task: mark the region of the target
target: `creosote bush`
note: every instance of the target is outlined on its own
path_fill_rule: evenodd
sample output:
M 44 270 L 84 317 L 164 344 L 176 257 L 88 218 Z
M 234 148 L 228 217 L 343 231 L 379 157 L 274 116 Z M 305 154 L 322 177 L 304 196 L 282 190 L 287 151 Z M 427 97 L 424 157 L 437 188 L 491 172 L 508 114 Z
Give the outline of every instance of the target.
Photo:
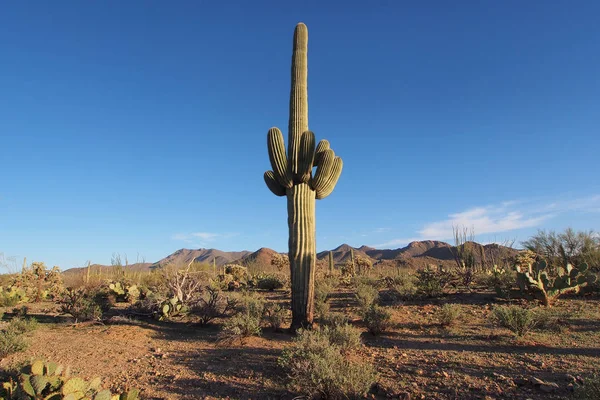
M 386 296 L 392 300 L 410 300 L 415 298 L 417 294 L 417 279 L 413 274 L 403 273 L 396 276 L 390 277 L 386 277 L 382 279 L 383 283 L 387 288 Z
M 281 329 L 285 321 L 288 314 L 288 309 L 280 305 L 275 303 L 270 302 L 265 304 L 263 315 L 264 319 L 267 323 L 273 330 L 277 332 L 281 331 Z
M 574 394 L 574 398 L 578 400 L 596 400 L 600 399 L 600 371 L 596 371 L 595 373 L 590 375 L 585 378 L 582 386 L 577 386 Z
M 38 324 L 36 320 L 32 318 L 25 319 L 16 317 L 15 316 L 0 333 L 0 358 L 3 358 L 10 354 L 26 350 L 28 345 L 23 334 L 33 331 L 38 328 Z
M 355 295 L 360 308 L 362 309 L 367 308 L 377 301 L 379 296 L 379 292 L 377 288 L 373 286 L 366 284 L 358 284 Z
M 461 316 L 461 307 L 456 304 L 444 304 L 439 310 L 437 314 L 437 319 L 440 325 L 445 326 L 450 326 L 456 324 Z
M 221 344 L 231 344 L 238 339 L 243 346 L 245 339 L 251 336 L 258 336 L 262 333 L 260 325 L 263 314 L 264 306 L 264 299 L 249 292 L 241 293 L 236 305 L 236 313 L 224 322 L 223 327 L 218 340 Z
M 331 344 L 334 345 L 339 346 L 341 351 L 345 353 L 358 348 L 362 345 L 361 336 L 361 331 L 357 328 L 348 323 L 344 323 L 331 326 L 323 326 L 321 329 L 323 330 L 323 334 L 328 336 Z
M 331 329 L 315 329 L 313 330 L 299 330 L 297 335 L 293 342 L 292 346 L 284 350 L 278 362 L 287 371 L 293 389 L 309 396 L 319 396 L 324 399 L 359 399 L 367 393 L 377 378 L 373 365 L 368 362 L 352 362 L 344 355 L 342 347 L 332 342 Z
M 328 299 L 333 290 L 333 287 L 328 279 L 319 279 L 321 280 L 316 280 L 315 285 L 314 297 L 315 311 L 316 315 L 322 320 L 328 316 L 330 307 L 329 306 Z
M 492 321 L 497 324 L 512 331 L 517 337 L 522 337 L 533 329 L 537 325 L 535 313 L 529 309 L 524 308 L 517 306 L 498 306 L 493 309 L 492 316 Z
M 378 335 L 390 328 L 391 322 L 391 313 L 384 308 L 374 303 L 368 307 L 363 310 L 362 316 L 365 324 L 370 333 L 374 335 Z

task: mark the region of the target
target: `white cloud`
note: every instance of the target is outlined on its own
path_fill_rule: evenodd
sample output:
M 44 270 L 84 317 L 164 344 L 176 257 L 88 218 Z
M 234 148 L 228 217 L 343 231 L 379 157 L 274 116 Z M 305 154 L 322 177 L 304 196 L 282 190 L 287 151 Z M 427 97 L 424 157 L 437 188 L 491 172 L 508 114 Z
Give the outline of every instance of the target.
M 446 219 L 425 224 L 422 228 L 417 231 L 418 236 L 407 238 L 392 239 L 373 247 L 401 246 L 417 240 L 441 240 L 446 241 L 453 238 L 453 227 L 465 227 L 471 230 L 477 235 L 499 233 L 540 226 L 543 222 L 561 214 L 574 211 L 583 212 L 600 212 L 600 194 L 587 197 L 574 199 L 554 201 L 526 200 L 514 201 L 505 201 L 497 205 L 482 206 L 470 208 L 466 210 L 448 215 Z
M 206 232 L 192 232 L 190 233 L 179 233 L 172 235 L 171 240 L 182 241 L 188 244 L 192 245 L 196 247 L 201 247 L 213 242 L 214 242 L 218 239 L 222 239 L 229 238 L 238 234 L 234 233 L 229 233 L 225 234 Z

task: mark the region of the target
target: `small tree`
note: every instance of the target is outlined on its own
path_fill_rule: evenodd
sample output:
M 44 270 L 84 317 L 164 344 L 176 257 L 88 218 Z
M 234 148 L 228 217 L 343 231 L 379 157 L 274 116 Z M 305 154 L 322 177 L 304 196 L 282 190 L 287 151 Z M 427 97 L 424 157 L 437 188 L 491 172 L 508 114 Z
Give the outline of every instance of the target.
M 522 243 L 525 248 L 532 251 L 546 260 L 552 269 L 569 264 L 573 264 L 578 265 L 582 263 L 586 263 L 592 268 L 598 269 L 600 266 L 600 235 L 592 231 L 574 231 L 571 227 L 560 233 L 553 231 L 547 232 L 543 230 L 538 231 L 538 233 Z

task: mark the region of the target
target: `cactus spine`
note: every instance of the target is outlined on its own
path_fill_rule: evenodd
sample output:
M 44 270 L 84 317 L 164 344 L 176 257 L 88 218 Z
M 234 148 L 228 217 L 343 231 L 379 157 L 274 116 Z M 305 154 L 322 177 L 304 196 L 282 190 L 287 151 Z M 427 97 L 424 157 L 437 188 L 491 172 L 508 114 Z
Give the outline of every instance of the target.
M 294 34 L 292 62 L 288 142 L 287 155 L 282 132 L 275 126 L 268 131 L 267 146 L 272 170 L 265 172 L 264 178 L 268 188 L 277 196 L 287 196 L 289 239 L 289 254 L 292 290 L 292 323 L 291 330 L 312 325 L 314 309 L 314 273 L 316 261 L 315 222 L 315 200 L 327 197 L 333 190 L 340 176 L 343 164 L 341 158 L 336 157 L 327 140 L 323 140 L 315 147 L 315 134 L 308 130 L 307 61 L 307 51 L 308 33 L 306 25 L 299 23 L 296 27 Z M 313 177 L 313 167 L 318 167 Z

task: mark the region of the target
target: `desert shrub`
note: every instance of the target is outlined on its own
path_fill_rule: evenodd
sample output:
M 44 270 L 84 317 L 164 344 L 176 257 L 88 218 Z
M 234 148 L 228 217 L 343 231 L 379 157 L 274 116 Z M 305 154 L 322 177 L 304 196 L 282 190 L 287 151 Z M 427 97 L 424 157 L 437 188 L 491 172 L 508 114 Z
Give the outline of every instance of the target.
M 322 398 L 329 399 L 358 399 L 365 395 L 376 380 L 376 375 L 373 365 L 367 362 L 352 362 L 342 353 L 342 349 L 337 345 L 331 343 L 330 331 L 323 329 L 310 330 L 299 330 L 297 335 L 294 339 L 292 346 L 284 350 L 278 362 L 287 371 L 293 389 L 310 396 L 318 395 Z
M 265 274 L 260 274 L 252 278 L 252 282 L 255 287 L 259 289 L 272 291 L 283 288 L 286 285 L 287 281 L 284 276 L 272 274 L 264 275 Z
M 543 308 L 539 308 L 534 311 L 535 329 L 539 330 L 560 331 L 561 329 L 561 325 L 560 321 L 562 316 L 559 312 L 553 309 Z
M 517 306 L 498 306 L 493 309 L 492 316 L 492 321 L 500 326 L 508 329 L 514 333 L 518 338 L 526 334 L 536 326 L 536 316 L 531 310 Z
M 9 331 L 13 332 L 17 334 L 22 334 L 36 330 L 40 326 L 36 319 L 32 318 L 22 318 L 16 317 L 11 319 L 8 325 L 5 329 L 5 331 Z
M 348 319 L 344 314 L 337 312 L 330 312 L 332 313 L 328 313 L 325 317 L 321 319 L 322 326 L 335 327 L 349 323 L 348 322 Z
M 316 314 L 322 319 L 326 317 L 329 312 L 330 307 L 328 301 L 328 299 L 333 290 L 333 288 L 329 280 L 324 279 L 322 280 L 317 280 L 315 283 L 314 295 L 315 309 Z
M 447 279 L 444 273 L 438 270 L 427 268 L 418 271 L 417 274 L 418 278 L 417 285 L 418 290 L 422 295 L 426 297 L 433 298 L 442 296 L 447 283 Z
M 585 379 L 583 385 L 576 387 L 574 394 L 574 398 L 578 400 L 595 400 L 600 399 L 600 373 L 598 370 L 596 373 L 592 374 Z
M 459 320 L 462 311 L 459 305 L 453 304 L 444 304 L 439 310 L 437 314 L 437 319 L 441 326 L 447 326 L 454 325 Z
M 371 286 L 376 288 L 380 288 L 382 284 L 381 280 L 377 278 L 363 275 L 357 275 L 351 279 L 352 284 L 356 287 L 360 285 L 366 285 Z
M 197 302 L 190 307 L 190 313 L 199 317 L 199 323 L 203 326 L 208 325 L 213 319 L 225 316 L 235 308 L 235 302 L 229 296 L 225 296 L 217 285 L 208 285 Z
M 387 277 L 383 279 L 383 281 L 388 290 L 387 294 L 394 300 L 406 300 L 413 299 L 417 294 L 417 278 L 411 274 L 406 273 L 391 277 Z
M 21 306 L 13 308 L 12 313 L 15 317 L 22 318 L 24 318 L 28 316 L 30 308 L 26 305 L 21 305 Z
M 268 325 L 275 331 L 281 331 L 281 328 L 285 321 L 288 314 L 288 309 L 276 303 L 269 302 L 265 304 L 264 311 L 264 318 Z
M 357 286 L 355 294 L 358 303 L 360 308 L 368 308 L 373 304 L 377 302 L 379 296 L 379 292 L 377 288 L 373 286 L 365 284 L 361 284 Z
M 493 289 L 500 298 L 510 299 L 512 290 L 515 286 L 516 280 L 516 272 L 514 271 L 494 267 L 490 275 L 486 275 L 486 279 L 484 279 L 485 284 L 491 289 Z
M 249 292 L 246 292 L 241 295 L 237 301 L 236 306 L 236 313 L 230 318 L 225 321 L 221 332 L 218 341 L 225 344 L 233 343 L 235 340 L 239 340 L 241 344 L 244 344 L 245 339 L 251 336 L 259 336 L 261 333 L 260 323 L 262 318 L 264 307 L 264 301 L 260 297 L 256 296 Z
M 22 334 L 12 330 L 6 330 L 0 332 L 0 358 L 3 358 L 10 354 L 18 352 L 23 351 L 27 348 L 27 343 L 24 338 Z
M 328 336 L 331 344 L 340 347 L 341 352 L 347 352 L 358 348 L 362 345 L 361 336 L 361 331 L 357 328 L 348 323 L 344 323 L 331 326 L 324 326 L 322 329 L 324 334 Z
M 61 312 L 69 314 L 74 317 L 76 321 L 89 321 L 102 319 L 103 311 L 102 306 L 97 301 L 99 296 L 97 291 L 91 291 L 84 288 L 73 289 L 68 288 L 59 303 L 61 307 Z
M 370 333 L 374 335 L 378 335 L 386 330 L 390 327 L 391 323 L 391 313 L 384 308 L 378 305 L 373 303 L 368 307 L 363 310 L 362 315 L 365 324 Z

